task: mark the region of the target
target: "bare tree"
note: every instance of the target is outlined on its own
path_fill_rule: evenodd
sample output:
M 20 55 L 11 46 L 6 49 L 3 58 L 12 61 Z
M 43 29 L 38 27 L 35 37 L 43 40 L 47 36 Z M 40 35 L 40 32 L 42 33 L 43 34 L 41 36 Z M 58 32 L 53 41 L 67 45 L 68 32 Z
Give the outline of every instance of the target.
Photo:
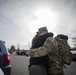
M 16 52 L 14 51 L 16 50 L 14 45 L 12 45 L 9 50 L 10 53 Z

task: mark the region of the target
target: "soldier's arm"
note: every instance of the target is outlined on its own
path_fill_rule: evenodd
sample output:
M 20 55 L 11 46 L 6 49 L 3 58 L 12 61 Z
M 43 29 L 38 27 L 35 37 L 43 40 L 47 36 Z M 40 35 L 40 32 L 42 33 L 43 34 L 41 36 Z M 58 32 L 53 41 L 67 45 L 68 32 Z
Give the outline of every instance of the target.
M 38 48 L 32 49 L 29 50 L 28 55 L 32 57 L 36 57 L 45 56 L 46 55 L 54 49 L 54 47 L 53 38 L 50 37 L 45 40 L 47 41 L 45 41 L 43 46 Z

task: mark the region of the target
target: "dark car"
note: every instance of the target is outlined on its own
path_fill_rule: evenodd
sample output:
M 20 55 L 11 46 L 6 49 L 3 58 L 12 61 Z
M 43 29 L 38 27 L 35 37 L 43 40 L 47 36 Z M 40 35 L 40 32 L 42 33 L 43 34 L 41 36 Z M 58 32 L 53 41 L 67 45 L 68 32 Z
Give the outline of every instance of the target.
M 23 49 L 20 53 L 20 55 L 25 55 L 26 53 L 25 49 L 24 51 Z
M 10 75 L 11 74 L 11 70 L 10 59 L 10 55 L 7 48 L 6 49 L 5 42 L 1 40 L 0 41 L 0 69 L 3 71 L 4 75 Z
M 18 55 L 26 55 L 26 50 L 17 50 L 16 53 Z
M 16 54 L 19 55 L 20 55 L 20 51 L 22 50 L 16 50 Z

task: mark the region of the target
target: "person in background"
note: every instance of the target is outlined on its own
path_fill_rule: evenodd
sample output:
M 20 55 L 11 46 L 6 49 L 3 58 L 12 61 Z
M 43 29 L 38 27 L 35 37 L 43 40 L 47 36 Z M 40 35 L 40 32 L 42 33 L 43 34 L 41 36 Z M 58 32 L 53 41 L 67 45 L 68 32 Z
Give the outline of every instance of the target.
M 29 74 L 32 75 L 43 75 L 41 74 L 46 75 L 47 75 L 47 71 L 46 70 L 48 65 L 49 67 L 50 61 L 49 63 L 48 55 L 44 55 L 46 56 L 36 57 L 31 57 L 29 63 L 30 61 L 29 68 Z M 49 37 L 53 37 L 53 33 L 49 32 L 48 33 L 47 27 L 43 27 L 39 28 L 37 33 L 34 38 L 33 37 L 31 49 L 38 48 L 42 46 L 47 38 Z M 43 67 L 44 67 L 44 68 L 43 69 Z
M 71 49 L 70 48 L 70 47 L 67 41 L 68 40 L 68 36 L 62 34 L 58 34 L 57 36 L 53 38 L 54 37 L 48 37 L 44 43 L 45 44 L 41 47 L 33 49 L 30 49 L 28 53 L 29 53 L 29 56 L 34 57 L 40 57 L 48 55 L 50 62 L 50 67 L 46 70 L 48 70 L 48 75 L 64 75 L 63 67 L 64 65 L 61 59 L 60 60 L 60 55 L 63 55 L 63 52 L 62 51 Z

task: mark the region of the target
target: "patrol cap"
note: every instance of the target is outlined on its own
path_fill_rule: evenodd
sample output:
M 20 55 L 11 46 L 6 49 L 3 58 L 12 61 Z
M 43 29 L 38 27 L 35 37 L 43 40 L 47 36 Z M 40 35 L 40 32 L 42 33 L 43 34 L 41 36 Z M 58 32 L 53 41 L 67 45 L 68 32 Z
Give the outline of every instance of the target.
M 57 37 L 65 40 L 68 40 L 68 36 L 67 35 L 59 34 L 58 33 Z
M 39 28 L 37 33 L 48 32 L 46 25 L 45 27 L 43 27 Z

